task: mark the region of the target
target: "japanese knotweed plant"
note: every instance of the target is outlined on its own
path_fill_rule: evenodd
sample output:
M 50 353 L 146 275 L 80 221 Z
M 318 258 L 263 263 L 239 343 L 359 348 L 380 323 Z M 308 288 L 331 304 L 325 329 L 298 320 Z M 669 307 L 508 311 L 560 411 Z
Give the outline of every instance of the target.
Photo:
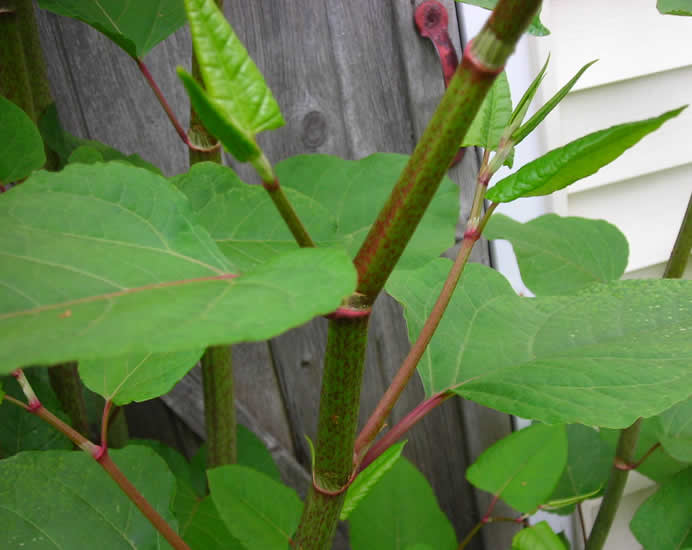
M 243 549 L 329 549 L 338 520 L 349 520 L 352 549 L 463 549 L 485 523 L 523 520 L 538 509 L 568 513 L 584 499 L 605 495 L 586 548 L 602 549 L 629 470 L 636 468 L 662 484 L 637 512 L 631 529 L 647 550 L 692 547 L 689 510 L 692 505 L 692 345 L 692 282 L 677 280 L 690 253 L 692 216 L 689 206 L 663 280 L 622 280 L 629 248 L 623 235 L 607 222 L 547 215 L 523 224 L 493 213 L 499 203 L 553 193 L 599 170 L 683 109 L 597 131 L 547 153 L 487 189 L 494 174 L 569 91 L 589 64 L 528 120 L 526 116 L 548 62 L 513 109 L 503 67 L 524 29 L 547 33 L 537 17 L 539 0 L 471 2 L 494 10 L 483 30 L 470 42 L 429 125 L 411 156 L 378 154 L 353 162 L 326 155 L 303 155 L 272 165 L 254 136 L 284 124 L 279 105 L 213 0 L 126 2 L 119 0 L 39 0 L 40 7 L 85 21 L 111 38 L 135 60 L 190 151 L 191 170 L 170 179 L 136 155 L 127 156 L 101 143 L 76 138 L 61 130 L 46 84 L 30 0 L 19 0 L 0 10 L 0 184 L 0 369 L 9 375 L 0 412 L 0 539 L 3 548 L 109 548 Z M 269 339 L 320 314 L 329 319 L 317 437 L 314 444 L 311 488 L 304 503 L 283 484 L 266 448 L 234 420 L 229 344 Z M 404 432 L 433 408 L 456 395 L 535 422 L 489 448 L 467 471 L 467 480 L 496 497 L 478 525 L 459 542 L 423 476 L 401 456 Z M 201 358 L 209 448 L 189 462 L 159 443 L 135 441 L 112 451 L 114 410 L 120 405 L 164 395 Z M 383 289 L 402 304 L 413 346 L 361 433 L 356 433 L 363 364 L 371 305 Z M 178 70 L 194 109 L 190 132 L 184 132 L 141 59 L 151 48 L 183 24 L 188 15 L 196 57 L 192 75 Z M 468 224 L 454 262 L 438 256 L 453 243 L 457 191 L 445 173 L 461 145 L 485 149 Z M 488 267 L 467 263 L 472 247 L 483 235 L 511 240 L 532 298 L 517 296 L 503 277 Z M 73 361 L 85 386 L 104 399 L 98 443 L 75 420 L 85 406 L 63 413 L 66 402 L 83 400 Z M 384 421 L 415 371 L 421 377 L 427 398 L 398 424 L 384 430 Z M 518 532 L 512 548 L 558 550 L 568 547 L 544 522 Z M 236 159 L 254 166 L 264 186 L 248 186 L 221 162 L 218 141 Z M 57 396 L 40 366 L 63 365 Z M 494 503 L 501 498 L 520 513 L 514 518 L 493 517 Z M 674 2 L 659 2 L 662 12 L 685 10 Z

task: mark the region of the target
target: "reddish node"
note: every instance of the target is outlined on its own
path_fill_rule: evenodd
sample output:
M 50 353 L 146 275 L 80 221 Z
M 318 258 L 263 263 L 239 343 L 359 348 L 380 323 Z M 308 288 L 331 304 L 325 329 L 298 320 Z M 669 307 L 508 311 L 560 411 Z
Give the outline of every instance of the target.
M 34 400 L 29 402 L 28 407 L 28 411 L 31 412 L 35 412 L 41 408 L 42 407 L 42 403 L 38 400 Z

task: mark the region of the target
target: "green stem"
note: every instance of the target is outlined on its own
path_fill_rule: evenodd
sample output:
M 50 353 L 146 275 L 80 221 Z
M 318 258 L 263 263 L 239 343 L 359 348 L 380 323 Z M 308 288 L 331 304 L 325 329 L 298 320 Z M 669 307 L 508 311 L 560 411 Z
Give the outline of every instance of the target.
M 681 278 L 685 270 L 692 248 L 692 196 L 691 194 L 687 207 L 679 232 L 664 273 L 664 278 Z
M 600 508 L 584 550 L 599 550 L 603 548 L 616 514 L 628 476 L 628 470 L 622 470 L 617 467 L 618 462 L 628 464 L 633 461 L 637 442 L 641 426 L 641 419 L 638 419 L 635 423 L 620 432 L 615 459 Z
M 477 37 L 467 45 L 464 56 L 441 101 L 388 199 L 364 241 L 354 261 L 359 275 L 358 292 L 367 296 L 373 301 L 381 289 L 416 228 L 476 114 L 488 90 L 514 48 L 517 41 L 540 5 L 540 0 L 500 0 L 497 7 Z
M 50 383 L 57 396 L 63 410 L 67 413 L 73 427 L 78 431 L 82 433 L 89 433 L 89 423 L 83 391 L 82 384 L 79 377 L 76 363 L 67 363 L 55 366 L 48 369 Z
M 208 468 L 235 463 L 237 458 L 236 439 L 236 421 L 233 390 L 233 380 L 231 346 L 215 346 L 207 349 L 201 359 L 202 368 L 205 422 L 208 448 L 207 463 Z
M 303 550 L 322 550 L 330 547 L 345 495 L 345 489 L 353 471 L 353 447 L 358 419 L 363 368 L 367 341 L 368 316 L 356 318 L 342 318 L 330 320 L 322 384 L 313 477 L 315 482 L 310 489 L 292 547 Z M 340 494 L 327 494 L 321 491 L 338 492 L 344 489 Z

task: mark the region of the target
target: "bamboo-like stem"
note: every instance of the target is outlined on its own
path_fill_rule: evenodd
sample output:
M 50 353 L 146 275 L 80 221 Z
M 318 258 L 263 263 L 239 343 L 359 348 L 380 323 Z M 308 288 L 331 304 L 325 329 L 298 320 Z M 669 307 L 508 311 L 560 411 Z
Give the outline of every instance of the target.
M 208 449 L 207 458 L 207 466 L 211 468 L 237 462 L 237 433 L 236 416 L 233 387 L 232 352 L 230 346 L 216 346 L 206 349 L 201 361 L 206 432 Z M 195 110 L 191 106 L 190 113 L 190 128 L 188 133 L 190 141 L 199 148 L 190 148 L 189 153 L 190 166 L 205 161 L 222 164 L 222 156 L 218 142 L 207 130 Z M 192 55 L 192 75 L 200 83 L 201 76 L 198 62 L 193 50 Z M 222 9 L 224 0 L 216 0 L 217 6 Z
M 354 260 L 359 276 L 358 292 L 374 300 L 390 274 L 428 206 L 447 168 L 454 157 L 489 88 L 512 52 L 518 39 L 540 5 L 540 0 L 501 0 L 478 36 L 467 45 L 464 56 L 441 101 L 388 199 L 364 241 Z
M 353 447 L 358 418 L 362 375 L 367 341 L 368 316 L 353 318 L 330 319 L 320 402 L 319 418 L 314 461 L 313 482 L 306 500 L 299 526 L 292 542 L 294 547 L 303 550 L 322 550 L 328 548 L 333 537 L 345 495 L 345 489 L 353 470 Z M 333 492 L 342 491 L 338 494 L 328 494 L 322 490 Z
M 369 449 L 359 465 L 359 471 L 364 470 L 385 451 L 392 445 L 398 441 L 405 433 L 432 410 L 456 394 L 450 391 L 443 391 L 422 402 L 411 411 L 400 421 L 388 431 Z
M 479 521 L 464 538 L 458 545 L 457 550 L 463 550 L 466 548 L 473 538 L 481 529 L 486 523 Z
M 201 359 L 202 369 L 205 419 L 208 451 L 207 456 L 207 464 L 209 468 L 235 463 L 237 459 L 236 419 L 234 402 L 231 346 L 215 346 L 207 349 Z
M 125 476 L 115 464 L 107 453 L 107 449 L 96 445 L 50 412 L 37 401 L 28 405 L 10 396 L 5 395 L 3 399 L 39 417 L 69 438 L 74 444 L 92 457 L 101 466 L 142 513 L 170 544 L 176 550 L 190 550 L 186 543 L 181 538 L 160 515 Z
M 600 508 L 585 547 L 585 550 L 602 550 L 613 522 L 622 496 L 629 472 L 618 468 L 614 464 L 608 481 Z M 615 462 L 629 463 L 633 460 L 642 420 L 638 419 L 629 427 L 621 431 L 617 446 Z
M 684 272 L 692 249 L 692 194 L 691 194 L 683 220 L 675 243 L 664 272 L 663 278 L 681 278 Z
M 262 182 L 264 188 L 268 193 L 277 210 L 291 232 L 294 238 L 300 247 L 315 247 L 315 244 L 284 192 L 279 182 L 269 161 L 262 152 L 259 157 L 255 159 L 251 162 Z

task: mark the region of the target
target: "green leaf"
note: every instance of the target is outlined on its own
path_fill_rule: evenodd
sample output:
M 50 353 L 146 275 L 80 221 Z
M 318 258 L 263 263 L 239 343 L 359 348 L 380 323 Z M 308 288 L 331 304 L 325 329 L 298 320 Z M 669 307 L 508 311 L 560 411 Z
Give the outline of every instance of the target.
M 241 162 L 246 162 L 258 157 L 262 153 L 251 133 L 245 131 L 240 123 L 222 111 L 204 91 L 200 85 L 196 82 L 193 76 L 179 66 L 176 71 L 188 94 L 193 108 L 203 122 L 206 129 L 222 143 L 225 149 Z
M 73 449 L 71 441 L 40 418 L 6 401 L 0 405 L 0 457 L 5 457 L 16 454 L 20 451 L 58 449 Z M 62 411 L 58 400 L 46 377 L 42 377 L 34 367 L 24 371 L 28 379 L 44 406 L 59 418 L 69 424 L 68 416 Z M 27 401 L 17 382 L 10 376 L 0 379 L 7 394 L 25 403 Z
M 435 496 L 429 484 L 423 475 L 405 459 L 401 459 L 386 473 L 350 516 L 350 541 L 353 550 L 396 550 L 417 544 L 428 545 L 436 550 L 454 550 L 456 546 L 456 539 L 454 531 L 448 519 L 440 509 Z
M 646 500 L 636 512 L 630 524 L 630 530 L 639 542 L 648 550 L 677 550 L 692 545 L 692 488 L 692 468 L 687 468 L 661 485 L 657 492 Z
M 259 70 L 217 6 L 214 0 L 185 0 L 185 6 L 190 24 L 193 44 L 207 94 L 198 87 L 189 75 L 179 72 L 201 119 L 214 135 L 223 142 L 225 147 L 241 161 L 248 160 L 248 144 L 254 144 L 254 135 L 262 131 L 277 128 L 285 124 L 278 105 Z
M 679 114 L 686 107 L 682 107 L 653 118 L 618 125 L 581 137 L 562 147 L 551 151 L 523 167 L 499 182 L 487 192 L 486 198 L 495 202 L 509 202 L 521 197 L 548 195 L 594 173 L 614 160 L 648 134 L 659 128 L 663 123 Z
M 93 164 L 99 162 L 118 161 L 122 161 L 137 167 L 144 168 L 158 175 L 162 175 L 161 170 L 154 165 L 144 160 L 138 154 L 126 155 L 115 149 L 105 144 L 96 141 L 88 140 L 80 140 L 83 144 L 75 148 L 69 156 L 67 162 L 72 163 Z
M 270 452 L 261 440 L 251 431 L 244 426 L 238 424 L 237 429 L 237 463 L 252 469 L 278 482 L 281 482 L 281 477 L 277 466 Z
M 679 403 L 661 414 L 656 418 L 658 430 L 658 438 L 666 452 L 674 458 L 683 462 L 692 462 L 692 396 L 686 400 Z
M 616 428 L 628 427 L 639 416 L 654 416 L 689 396 L 692 385 L 690 334 L 692 330 L 692 281 L 668 280 L 631 280 L 592 285 L 575 296 L 545 296 L 526 298 L 518 297 L 504 277 L 491 269 L 477 264 L 469 264 L 441 322 L 418 368 L 427 396 L 451 388 L 460 395 L 504 412 L 549 423 L 578 423 Z M 411 341 L 415 340 L 439 293 L 451 265 L 447 259 L 437 259 L 418 270 L 393 274 L 386 286 L 388 292 L 403 304 Z
M 536 93 L 539 87 L 542 82 L 550 60 L 550 55 L 548 55 L 546 61 L 541 69 L 527 89 L 512 113 L 510 120 L 511 128 L 516 128 L 521 124 Z
M 92 548 L 97 540 L 98 547 L 106 549 L 123 548 L 142 550 L 156 550 L 170 547 L 138 509 L 90 456 L 83 452 L 65 451 L 32 451 L 21 453 L 0 462 L 0 523 L 3 527 L 3 539 L 13 547 L 25 547 L 34 549 L 77 548 Z M 134 446 L 119 450 L 109 451 L 113 460 L 153 507 L 175 530 L 176 522 L 169 508 L 175 489 L 175 481 L 162 459 L 149 449 L 139 446 Z
M 512 433 L 485 450 L 467 470 L 466 477 L 475 486 L 500 497 L 512 507 L 523 513 L 532 513 L 552 494 L 567 462 L 568 442 L 564 424 L 552 426 L 535 424 L 528 428 Z
M 566 96 L 582 75 L 589 67 L 598 60 L 593 60 L 582 67 L 569 82 L 565 85 L 544 105 L 523 125 L 512 134 L 512 141 L 516 144 L 520 143 L 523 139 L 531 133 Z M 542 73 L 538 75 L 542 77 Z
M 592 498 L 596 496 L 608 480 L 613 462 L 613 451 L 602 439 L 597 431 L 592 428 L 578 424 L 572 424 L 567 426 L 568 451 L 567 464 L 558 482 L 547 503 L 549 508 L 564 508 L 557 513 L 571 512 L 574 503 L 587 498 Z
M 528 528 L 523 529 L 516 534 L 512 541 L 512 550 L 568 550 L 568 548 L 557 534 L 554 533 L 547 522 L 543 521 Z
M 503 70 L 496 78 L 466 134 L 460 147 L 478 146 L 490 150 L 496 150 L 505 128 L 509 123 L 512 111 L 511 94 L 506 74 Z
M 0 96 L 0 183 L 9 183 L 20 180 L 28 176 L 32 171 L 40 169 L 46 161 L 44 149 L 40 134 L 30 117 L 19 107 L 6 98 Z
M 124 405 L 134 401 L 140 402 L 155 398 L 168 393 L 177 382 L 190 370 L 195 366 L 204 352 L 204 347 L 194 350 L 165 353 L 143 353 L 122 355 L 111 358 L 84 360 L 79 363 L 79 371 L 81 379 L 87 387 L 107 400 L 111 400 L 117 405 Z
M 400 457 L 406 441 L 403 441 L 391 446 L 374 461 L 371 465 L 358 475 L 347 491 L 346 497 L 340 515 L 340 520 L 345 521 L 372 489 L 380 480 L 394 465 Z
M 605 221 L 571 217 L 562 218 L 554 214 L 548 214 L 522 224 L 502 214 L 493 214 L 484 232 L 484 236 L 490 239 L 506 239 L 511 242 L 518 261 L 522 279 L 528 288 L 537 295 L 549 295 L 570 294 L 595 283 L 604 283 L 619 279 L 624 273 L 627 263 L 629 247 L 625 236 L 613 225 Z
M 350 161 L 327 155 L 303 155 L 290 158 L 277 164 L 276 172 L 283 189 L 312 237 L 321 246 L 342 246 L 352 257 L 357 252 L 373 221 L 409 157 L 392 154 L 374 154 L 358 161 Z M 297 249 L 294 238 L 281 218 L 275 215 L 275 207 L 267 193 L 261 187 L 244 184 L 232 170 L 214 163 L 201 163 L 193 166 L 189 172 L 171 180 L 189 198 L 192 208 L 225 255 L 241 270 L 249 269 L 268 260 L 278 253 Z M 402 256 L 397 269 L 408 269 L 419 266 L 442 253 L 454 243 L 454 228 L 458 215 L 458 187 L 446 177 Z
M 527 32 L 535 36 L 545 36 L 550 34 L 550 30 L 545 27 L 540 20 L 540 9 L 539 13 L 534 16 L 528 28 Z M 458 2 L 476 6 L 490 10 L 492 10 L 496 7 L 498 0 L 455 0 Z
M 243 550 L 247 548 L 231 535 L 217 510 L 211 497 L 207 497 L 200 500 L 196 505 L 194 511 L 185 524 L 181 524 L 181 534 L 191 550 Z
M 680 471 L 688 467 L 687 464 L 676 460 L 667 453 L 664 449 L 659 447 L 638 466 L 637 471 L 655 481 L 661 483 Z M 658 433 L 659 427 L 657 417 L 645 418 L 642 422 L 640 432 L 634 454 L 633 462 L 639 462 L 643 457 L 658 441 Z M 599 434 L 609 447 L 614 457 L 620 431 L 601 428 Z
M 185 24 L 185 15 L 182 0 L 149 0 L 142 2 L 132 2 L 128 0 L 103 0 L 93 1 L 73 0 L 39 0 L 39 7 L 57 14 L 77 19 L 88 24 L 104 34 L 134 58 L 141 58 L 155 46 Z
M 229 465 L 208 470 L 208 477 L 211 497 L 230 533 L 243 544 L 247 550 L 265 550 L 286 548 L 297 527 L 303 505 L 293 490 L 247 467 L 236 465 Z
M 148 171 L 117 162 L 92 165 L 71 165 L 59 173 L 38 172 L 0 202 L 0 253 L 4 258 L 0 291 L 0 372 L 8 372 L 18 366 L 114 356 L 126 353 L 183 351 L 210 345 L 266 339 L 321 314 L 332 312 L 355 287 L 356 277 L 352 263 L 342 251 L 326 249 L 303 249 L 279 256 L 250 272 L 231 279 L 234 269 L 201 226 L 184 196 L 164 179 Z
M 657 0 L 657 7 L 660 13 L 681 16 L 692 16 L 692 0 Z

